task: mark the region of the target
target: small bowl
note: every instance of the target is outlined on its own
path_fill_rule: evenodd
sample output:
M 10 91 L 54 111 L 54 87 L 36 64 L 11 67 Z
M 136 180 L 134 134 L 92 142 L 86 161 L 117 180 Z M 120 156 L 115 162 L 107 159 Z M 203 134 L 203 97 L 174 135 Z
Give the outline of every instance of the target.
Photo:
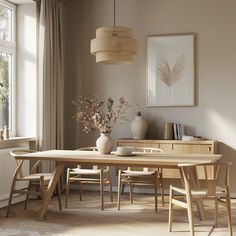
M 120 155 L 132 155 L 133 149 L 132 147 L 122 146 L 118 147 L 117 148 L 117 154 Z

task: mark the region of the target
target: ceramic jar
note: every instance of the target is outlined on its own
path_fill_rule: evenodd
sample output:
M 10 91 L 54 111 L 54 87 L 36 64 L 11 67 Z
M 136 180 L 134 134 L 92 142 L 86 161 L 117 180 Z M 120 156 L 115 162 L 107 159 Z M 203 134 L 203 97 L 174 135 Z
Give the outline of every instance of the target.
M 108 154 L 112 151 L 114 144 L 114 142 L 110 135 L 110 133 L 100 133 L 100 137 L 98 138 L 96 142 L 96 146 L 98 150 L 99 153 L 104 154 Z
M 145 139 L 146 134 L 147 130 L 147 123 L 144 119 L 140 111 L 138 111 L 136 117 L 135 115 L 135 119 L 131 122 L 131 130 L 133 137 L 133 139 Z

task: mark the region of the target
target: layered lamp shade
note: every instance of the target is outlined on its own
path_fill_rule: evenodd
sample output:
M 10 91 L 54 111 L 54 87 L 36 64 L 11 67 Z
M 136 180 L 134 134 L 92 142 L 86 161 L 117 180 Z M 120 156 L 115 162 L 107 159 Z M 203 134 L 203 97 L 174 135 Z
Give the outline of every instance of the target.
M 101 27 L 96 30 L 96 38 L 91 40 L 91 54 L 96 55 L 96 63 L 111 64 L 128 64 L 132 62 L 134 56 L 138 51 L 138 45 L 137 40 L 133 38 L 132 30 L 130 28 L 118 26 L 110 26 L 108 27 Z
M 97 28 L 96 33 L 96 38 L 91 40 L 91 54 L 96 55 L 96 63 L 111 64 L 130 64 L 133 60 L 133 56 L 137 53 L 138 49 L 138 45 L 137 41 L 133 37 L 132 30 L 127 27 L 116 26 L 116 0 L 114 0 L 114 22 L 113 26 Z

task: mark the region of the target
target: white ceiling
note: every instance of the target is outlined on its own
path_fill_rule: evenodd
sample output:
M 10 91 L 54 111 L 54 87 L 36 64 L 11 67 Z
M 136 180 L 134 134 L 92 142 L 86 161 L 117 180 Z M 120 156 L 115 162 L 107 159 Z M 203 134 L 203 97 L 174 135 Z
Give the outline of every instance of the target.
M 35 2 L 32 0 L 8 0 L 8 1 L 13 3 L 16 4 L 22 4 Z

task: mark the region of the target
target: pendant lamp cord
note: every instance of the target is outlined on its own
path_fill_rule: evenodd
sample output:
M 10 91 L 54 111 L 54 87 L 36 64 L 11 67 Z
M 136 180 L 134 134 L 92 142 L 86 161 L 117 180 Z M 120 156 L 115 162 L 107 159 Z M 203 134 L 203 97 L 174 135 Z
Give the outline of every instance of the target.
M 116 0 L 114 0 L 114 28 L 115 30 L 116 22 L 116 20 L 115 22 L 116 18 Z

